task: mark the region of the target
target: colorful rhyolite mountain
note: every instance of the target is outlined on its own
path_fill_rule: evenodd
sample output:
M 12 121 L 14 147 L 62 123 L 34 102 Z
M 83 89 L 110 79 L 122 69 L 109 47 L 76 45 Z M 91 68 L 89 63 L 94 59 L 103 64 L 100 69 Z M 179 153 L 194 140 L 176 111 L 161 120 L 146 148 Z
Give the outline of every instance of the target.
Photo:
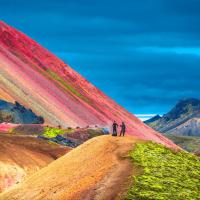
M 63 127 L 74 127 L 78 126 L 83 127 L 89 125 L 96 125 L 104 127 L 110 127 L 113 120 L 115 120 L 119 123 L 123 120 L 127 125 L 127 132 L 129 135 L 133 135 L 141 139 L 149 140 L 153 140 L 171 147 L 176 147 L 172 142 L 152 129 L 147 126 L 133 115 L 117 104 L 67 65 L 47 50 L 22 33 L 0 21 L 0 97 L 10 102 L 17 101 L 24 106 L 32 109 L 34 113 L 43 117 L 44 117 L 45 123 L 53 125 L 60 125 Z

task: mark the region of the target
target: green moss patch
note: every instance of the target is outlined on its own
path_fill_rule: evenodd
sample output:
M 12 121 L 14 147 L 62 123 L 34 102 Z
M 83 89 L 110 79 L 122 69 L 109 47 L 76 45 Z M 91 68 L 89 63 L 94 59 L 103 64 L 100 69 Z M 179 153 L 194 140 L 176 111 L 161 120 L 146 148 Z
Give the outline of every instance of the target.
M 134 166 L 136 166 L 140 169 L 142 169 L 142 173 L 138 176 L 134 176 L 133 186 L 129 190 L 125 200 L 190 200 L 200 200 L 200 158 L 189 153 L 183 151 L 176 153 L 169 149 L 161 145 L 149 142 L 147 143 L 138 144 L 134 150 L 130 152 L 130 156 L 133 161 Z
M 45 127 L 44 130 L 43 136 L 47 137 L 48 138 L 52 138 L 58 136 L 56 135 L 61 135 L 65 133 L 65 131 L 61 129 L 53 127 Z

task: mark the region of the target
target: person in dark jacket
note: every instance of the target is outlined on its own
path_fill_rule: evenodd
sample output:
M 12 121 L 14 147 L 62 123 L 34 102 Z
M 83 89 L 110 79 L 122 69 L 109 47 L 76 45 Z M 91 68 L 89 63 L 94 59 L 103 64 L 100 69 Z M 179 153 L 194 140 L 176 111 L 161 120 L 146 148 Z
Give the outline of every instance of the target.
M 120 136 L 123 136 L 121 135 L 125 136 L 126 128 L 126 126 L 124 122 L 121 122 L 123 123 L 119 126 L 121 127 Z
M 116 122 L 115 120 L 112 126 L 113 128 L 113 132 L 112 136 L 117 136 L 117 132 L 118 124 Z

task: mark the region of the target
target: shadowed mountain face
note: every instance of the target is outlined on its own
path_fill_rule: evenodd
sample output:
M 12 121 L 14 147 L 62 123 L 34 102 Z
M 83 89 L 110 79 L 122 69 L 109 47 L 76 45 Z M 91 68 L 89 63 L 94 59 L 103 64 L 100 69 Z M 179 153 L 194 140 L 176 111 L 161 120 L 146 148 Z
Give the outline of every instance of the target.
M 160 119 L 162 117 L 159 115 L 155 115 L 155 116 L 145 121 L 146 124 L 149 124 L 156 121 Z
M 192 98 L 191 99 L 187 99 L 179 101 L 177 104 L 171 111 L 164 115 L 160 118 L 155 118 L 155 117 L 151 119 L 146 121 L 145 123 L 150 126 L 156 130 L 160 132 L 173 134 L 177 135 L 194 136 L 200 136 L 200 100 Z
M 11 103 L 1 100 L 0 101 L 0 123 L 7 122 L 7 123 L 22 124 L 41 124 L 44 122 L 43 118 L 34 114 L 31 109 L 26 109 L 25 107 L 21 105 L 17 102 L 14 103 L 16 104 Z
M 112 121 L 115 120 L 120 124 L 123 120 L 127 126 L 127 133 L 143 139 L 151 140 L 162 143 L 168 146 L 175 146 L 172 142 L 150 128 L 133 115 L 117 104 L 72 69 L 62 61 L 25 35 L 11 27 L 0 21 L 0 92 L 1 90 L 0 97 L 12 101 L 18 101 L 23 105 L 30 108 L 39 115 L 44 117 L 45 122 L 54 126 L 60 125 L 63 127 L 74 127 L 78 126 L 83 127 L 90 125 L 97 125 L 103 127 L 111 127 Z

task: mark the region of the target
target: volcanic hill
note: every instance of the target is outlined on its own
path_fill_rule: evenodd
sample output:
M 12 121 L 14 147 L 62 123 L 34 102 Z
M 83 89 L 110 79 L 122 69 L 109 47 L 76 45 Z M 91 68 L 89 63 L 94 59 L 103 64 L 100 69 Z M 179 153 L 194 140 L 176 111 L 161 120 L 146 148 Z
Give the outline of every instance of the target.
M 133 172 L 131 163 L 128 157 L 128 153 L 133 147 L 137 140 L 132 137 L 126 137 L 122 138 L 109 136 L 101 136 L 91 139 L 45 167 L 21 183 L 13 187 L 0 195 L 0 200 L 42 200 L 40 199 L 49 200 L 79 200 L 86 199 L 90 200 L 101 199 L 108 199 L 106 200 L 116 199 L 126 191 L 130 184 Z
M 0 21 L 0 98 L 12 102 L 16 101 L 27 108 L 29 108 L 38 115 L 43 117 L 46 123 L 52 125 L 66 127 L 77 127 L 75 126 L 85 127 L 89 125 L 95 125 L 109 128 L 113 120 L 116 120 L 118 123 L 125 122 L 127 126 L 127 133 L 141 139 L 152 140 L 166 145 L 170 147 L 176 147 L 172 142 L 149 127 L 133 115 L 120 106 L 81 76 L 66 64 L 47 50 L 21 32 Z

